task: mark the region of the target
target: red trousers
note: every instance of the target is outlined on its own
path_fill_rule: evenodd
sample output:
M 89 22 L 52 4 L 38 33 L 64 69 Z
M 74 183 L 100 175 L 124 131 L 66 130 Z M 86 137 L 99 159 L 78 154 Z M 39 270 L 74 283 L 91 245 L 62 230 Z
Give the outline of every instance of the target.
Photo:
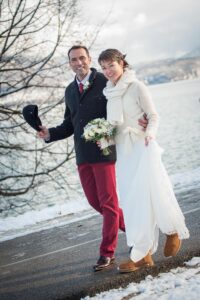
M 103 215 L 102 241 L 100 247 L 100 255 L 111 257 L 113 256 L 117 245 L 118 235 L 118 228 L 125 232 L 125 228 L 122 210 L 119 207 L 117 194 L 116 189 L 115 162 L 107 162 L 105 163 L 98 163 L 92 164 L 86 163 L 78 166 L 79 175 L 83 189 L 90 205 L 97 211 Z

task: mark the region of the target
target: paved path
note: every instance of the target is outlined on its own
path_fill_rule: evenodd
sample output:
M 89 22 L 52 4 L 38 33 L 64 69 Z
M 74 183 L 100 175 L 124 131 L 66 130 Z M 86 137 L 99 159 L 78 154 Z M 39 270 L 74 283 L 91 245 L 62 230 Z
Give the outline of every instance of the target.
M 0 243 L 0 300 L 32 300 L 79 299 L 87 295 L 94 295 L 98 292 L 121 286 L 126 286 L 129 282 L 143 280 L 147 274 L 157 275 L 159 272 L 166 271 L 181 264 L 186 260 L 196 255 L 200 256 L 200 208 L 196 208 L 185 212 L 186 221 L 190 231 L 191 238 L 183 242 L 183 246 L 177 257 L 168 259 L 164 258 L 162 253 L 164 238 L 161 234 L 158 252 L 154 256 L 156 266 L 151 269 L 143 270 L 129 274 L 119 274 L 117 270 L 116 265 L 109 269 L 103 272 L 93 273 L 92 266 L 98 257 L 98 246 L 100 242 L 101 222 L 101 217 L 97 216 L 60 227 L 47 230 Z M 120 233 L 118 247 L 116 254 L 117 260 L 119 262 L 128 256 L 127 253 L 125 234 Z

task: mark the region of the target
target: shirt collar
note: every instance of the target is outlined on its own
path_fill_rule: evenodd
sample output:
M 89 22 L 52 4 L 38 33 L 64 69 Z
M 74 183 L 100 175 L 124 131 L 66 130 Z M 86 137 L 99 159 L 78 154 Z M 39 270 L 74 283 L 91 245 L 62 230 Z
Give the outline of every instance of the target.
M 88 80 L 89 82 L 89 78 L 92 72 L 91 69 L 83 80 L 79 81 L 77 77 L 76 78 L 77 84 L 79 85 L 81 83 L 84 85 Z

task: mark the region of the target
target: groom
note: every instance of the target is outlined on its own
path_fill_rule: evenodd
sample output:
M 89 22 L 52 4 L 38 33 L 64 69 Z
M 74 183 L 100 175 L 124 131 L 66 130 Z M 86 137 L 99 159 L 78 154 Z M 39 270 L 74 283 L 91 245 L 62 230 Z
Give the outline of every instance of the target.
M 103 156 L 101 151 L 95 143 L 85 141 L 82 137 L 84 126 L 93 119 L 98 118 L 106 118 L 106 105 L 107 101 L 102 92 L 106 84 L 106 80 L 103 74 L 98 72 L 93 68 L 90 69 L 91 58 L 88 50 L 85 46 L 77 45 L 70 48 L 68 52 L 69 63 L 71 68 L 76 75 L 74 80 L 67 87 L 65 91 L 65 103 L 66 107 L 63 121 L 59 126 L 47 129 L 45 126 L 40 126 L 41 130 L 37 135 L 47 142 L 51 142 L 63 139 L 68 137 L 74 134 L 74 140 L 77 166 L 81 183 L 89 204 L 102 215 L 103 219 L 102 238 L 99 251 L 99 258 L 93 267 L 94 271 L 99 271 L 104 269 L 113 264 L 115 259 L 114 254 L 117 245 L 118 235 L 118 229 L 125 231 L 125 227 L 122 210 L 119 206 L 116 190 L 115 165 L 116 157 L 115 147 L 111 145 L 111 153 L 107 156 Z M 147 127 L 144 121 L 143 127 Z

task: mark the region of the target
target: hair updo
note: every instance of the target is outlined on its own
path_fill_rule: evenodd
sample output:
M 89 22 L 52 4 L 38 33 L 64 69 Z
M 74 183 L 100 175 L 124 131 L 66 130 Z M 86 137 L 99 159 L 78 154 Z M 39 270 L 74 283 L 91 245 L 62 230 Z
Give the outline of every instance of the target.
M 119 64 L 122 60 L 123 62 L 123 67 L 124 69 L 128 67 L 129 67 L 129 65 L 127 61 L 125 59 L 126 55 L 122 54 L 119 50 L 115 49 L 107 49 L 103 51 L 102 51 L 99 56 L 98 58 L 98 62 L 100 65 L 102 61 L 117 61 Z

